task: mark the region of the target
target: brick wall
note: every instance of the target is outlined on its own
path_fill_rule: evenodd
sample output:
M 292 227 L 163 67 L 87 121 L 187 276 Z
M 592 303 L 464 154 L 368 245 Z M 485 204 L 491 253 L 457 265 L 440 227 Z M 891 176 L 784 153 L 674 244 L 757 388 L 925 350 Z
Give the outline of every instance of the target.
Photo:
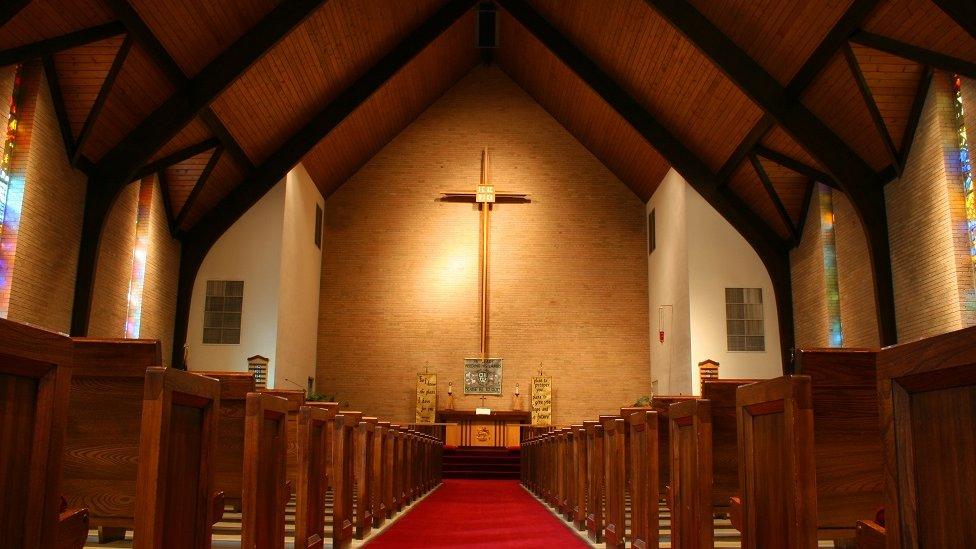
M 131 273 L 136 232 L 136 217 L 140 182 L 132 182 L 124 188 L 113 207 L 105 224 L 99 251 L 89 329 L 89 335 L 93 337 L 124 337 L 128 304 L 127 299 Z M 143 293 L 140 338 L 161 339 L 164 364 L 169 365 L 171 356 L 180 251 L 179 242 L 171 237 L 160 184 L 153 178 L 153 196 L 150 208 L 149 242 Z
M 795 342 L 796 348 L 828 346 L 828 330 L 825 275 L 823 257 L 823 242 L 816 188 L 810 203 L 799 246 L 790 251 L 791 275 L 794 320 Z
M 458 408 L 470 409 L 481 403 L 475 396 L 461 398 L 462 359 L 479 355 L 479 299 L 478 210 L 471 204 L 438 202 L 440 191 L 474 188 L 479 179 L 481 148 L 490 147 L 493 180 L 499 190 L 530 192 L 532 203 L 496 205 L 491 226 L 491 355 L 504 358 L 504 397 L 488 399 L 487 406 L 509 410 L 515 381 L 520 383 L 526 408 L 529 380 L 541 367 L 554 377 L 554 421 L 560 425 L 610 412 L 649 392 L 646 240 L 643 203 L 513 82 L 495 67 L 478 67 L 442 97 L 327 200 L 317 363 L 317 388 L 370 413 L 398 421 L 413 421 L 416 374 L 426 363 L 438 376 L 439 405 L 445 403 L 447 381 L 454 380 Z
M 8 318 L 65 333 L 70 329 L 72 303 L 85 195 L 86 176 L 70 167 L 58 125 L 50 92 L 39 65 L 29 66 L 24 75 L 25 93 L 23 97 L 17 151 L 25 151 L 25 188 L 20 225 L 17 241 Z M 6 109 L 12 83 L 13 71 L 0 88 L 3 93 L 2 108 Z
M 877 347 L 880 343 L 874 294 L 873 274 L 868 253 L 867 242 L 860 220 L 850 202 L 844 193 L 836 191 L 831 193 L 834 212 L 834 233 L 837 258 L 838 280 L 843 341 L 845 347 Z
M 972 272 L 965 232 L 965 215 L 958 158 L 958 142 L 955 133 L 949 74 L 936 72 L 924 107 L 915 139 L 902 178 L 888 184 L 885 189 L 889 229 L 898 336 L 899 341 L 907 341 L 953 330 L 972 324 L 971 312 L 965 310 L 964 297 L 972 287 Z

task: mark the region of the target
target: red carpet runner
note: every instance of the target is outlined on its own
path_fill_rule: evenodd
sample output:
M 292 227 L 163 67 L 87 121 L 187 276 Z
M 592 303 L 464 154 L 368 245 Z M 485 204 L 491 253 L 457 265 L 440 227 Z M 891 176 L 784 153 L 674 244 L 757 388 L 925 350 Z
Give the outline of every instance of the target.
M 588 547 L 515 481 L 446 479 L 439 489 L 417 505 L 387 530 L 369 543 L 368 548 L 425 548 L 438 547 L 507 548 L 558 547 L 563 548 Z

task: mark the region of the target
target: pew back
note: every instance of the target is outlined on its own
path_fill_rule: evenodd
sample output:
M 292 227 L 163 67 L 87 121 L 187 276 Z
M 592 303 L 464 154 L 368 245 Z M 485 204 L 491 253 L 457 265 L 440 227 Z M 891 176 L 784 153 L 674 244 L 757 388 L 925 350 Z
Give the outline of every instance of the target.
M 226 501 L 239 510 L 242 496 L 246 402 L 247 394 L 256 390 L 253 373 L 201 371 L 195 373 L 220 380 L 221 400 L 215 461 L 215 489 L 224 493 Z
M 712 455 L 712 505 L 718 512 L 728 512 L 729 498 L 740 494 L 739 483 L 736 415 L 736 388 L 760 380 L 732 379 L 703 380 L 702 387 L 702 398 L 710 402 L 712 437 L 711 441 Z
M 211 546 L 213 486 L 214 454 L 219 413 L 220 381 L 168 368 L 154 367 L 146 371 L 139 443 L 139 453 L 135 518 L 135 535 L 140 547 L 151 548 L 179 547 L 205 549 Z
M 36 549 L 56 546 L 57 526 L 61 493 L 59 475 L 67 414 L 68 393 L 71 379 L 72 350 L 70 339 L 52 333 L 0 319 L 0 449 L 0 486 L 4 487 L 0 499 L 0 530 L 3 534 L 3 541 L 13 547 Z
M 737 409 L 740 475 L 742 491 L 742 548 L 747 549 L 784 546 L 798 548 L 816 548 L 816 481 L 813 457 L 813 415 L 810 377 L 804 376 L 785 376 L 737 388 Z
M 628 414 L 627 421 L 630 433 L 631 525 L 631 534 L 632 546 L 638 549 L 653 549 L 659 546 L 659 532 L 658 483 L 658 423 L 657 412 L 646 409 Z
M 676 547 L 691 549 L 713 548 L 712 493 L 712 421 L 711 402 L 707 400 L 694 400 L 672 404 L 669 409 L 671 453 L 671 475 L 670 486 L 672 529 L 672 544 Z
M 657 412 L 658 428 L 658 489 L 660 498 L 665 498 L 670 476 L 670 467 L 668 410 L 671 404 L 695 399 L 698 397 L 686 395 L 661 395 L 652 397 L 651 408 Z
M 286 399 L 268 394 L 255 392 L 246 396 L 244 468 L 244 481 L 242 493 L 243 520 L 241 546 L 267 549 L 284 548 L 285 524 L 285 507 L 290 497 L 286 475 L 288 430 L 287 425 L 288 414 L 292 406 Z
M 976 497 L 976 416 L 976 328 L 963 330 L 880 350 L 878 357 L 878 390 L 885 457 L 884 481 L 886 529 L 889 547 L 976 547 L 976 522 L 972 517 L 972 504 Z
M 325 522 L 324 518 L 326 493 L 328 488 L 327 467 L 332 449 L 329 444 L 331 438 L 328 433 L 335 415 L 335 409 L 306 406 L 302 406 L 298 412 L 297 431 L 298 473 L 296 490 L 295 549 L 319 549 L 325 546 Z

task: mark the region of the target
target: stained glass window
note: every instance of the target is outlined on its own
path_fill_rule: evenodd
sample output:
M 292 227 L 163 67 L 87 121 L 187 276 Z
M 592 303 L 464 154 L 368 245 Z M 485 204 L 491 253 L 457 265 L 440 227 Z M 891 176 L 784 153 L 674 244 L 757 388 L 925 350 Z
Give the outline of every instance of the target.
M 834 216 L 831 189 L 824 185 L 818 183 L 819 189 L 818 196 L 821 225 L 827 306 L 828 334 L 828 345 L 832 347 L 841 347 L 843 343 L 843 336 L 840 309 L 839 289 L 836 248 L 834 230 Z
M 150 211 L 154 187 L 152 178 L 145 178 L 140 183 L 138 202 L 135 223 L 136 227 L 129 287 L 127 298 L 127 311 L 125 327 L 125 338 L 138 338 L 140 333 L 142 308 L 142 302 L 149 241 Z
M 20 121 L 20 108 L 23 89 L 23 66 L 18 66 L 15 70 L 13 87 L 5 120 L 2 153 L 0 157 L 0 317 L 6 318 L 9 308 L 10 292 L 16 247 L 16 242 L 23 200 L 25 179 L 23 173 L 15 173 L 13 158 L 18 145 L 17 140 Z
M 966 229 L 972 266 L 976 269 L 976 192 L 974 194 L 973 177 L 963 101 L 961 76 L 954 75 L 952 80 L 953 94 L 953 101 L 959 147 L 958 154 L 962 178 L 967 222 Z M 976 308 L 976 295 L 971 291 L 967 299 L 967 307 Z M 976 278 L 976 270 L 973 277 Z

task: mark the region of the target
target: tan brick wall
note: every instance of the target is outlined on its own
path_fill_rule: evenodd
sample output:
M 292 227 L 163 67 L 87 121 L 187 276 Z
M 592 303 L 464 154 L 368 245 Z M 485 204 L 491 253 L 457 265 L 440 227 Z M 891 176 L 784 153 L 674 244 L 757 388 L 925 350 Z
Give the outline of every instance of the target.
M 8 318 L 65 333 L 70 330 L 72 304 L 85 195 L 86 178 L 83 173 L 70 167 L 58 125 L 50 92 L 39 66 L 32 66 L 25 74 L 24 83 L 26 90 L 22 105 L 18 142 L 27 152 L 25 188 L 20 225 L 17 241 Z M 3 84 L 2 108 L 6 109 L 11 87 Z M 29 139 L 21 139 L 29 134 Z
M 823 258 L 823 244 L 817 195 L 819 191 L 815 189 L 810 203 L 799 246 L 790 251 L 790 257 L 795 337 L 796 348 L 828 346 L 828 332 L 825 273 Z
M 140 337 L 161 339 L 164 364 L 169 365 L 171 356 L 180 258 L 180 242 L 171 236 L 161 186 L 155 184 L 150 214 L 149 243 L 143 299 L 143 310 Z
M 831 193 L 835 220 L 834 225 L 834 233 L 837 258 L 838 280 L 843 341 L 845 347 L 877 347 L 880 343 L 874 294 L 874 284 L 866 238 L 859 219 L 852 205 L 844 193 L 836 191 Z
M 472 409 L 481 401 L 473 396 L 461 398 L 463 358 L 479 355 L 478 210 L 471 204 L 438 202 L 441 190 L 474 189 L 479 177 L 481 148 L 490 147 L 493 179 L 498 189 L 531 193 L 531 204 L 499 204 L 492 215 L 491 266 L 491 355 L 504 358 L 504 397 L 488 399 L 487 406 L 509 410 L 515 381 L 520 383 L 526 408 L 529 382 L 540 366 L 554 377 L 554 421 L 560 425 L 610 412 L 649 392 L 646 240 L 643 203 L 524 92 L 495 67 L 476 68 L 381 151 L 327 200 L 317 364 L 318 389 L 348 401 L 351 407 L 397 421 L 413 420 L 416 374 L 427 363 L 439 380 L 439 405 L 445 404 L 447 381 L 454 380 L 459 408 Z
M 121 191 L 106 220 L 103 228 L 96 268 L 88 335 L 92 337 L 124 337 L 127 308 L 127 296 L 133 259 L 132 255 L 136 229 L 136 213 L 139 190 L 139 182 L 134 182 L 129 184 Z
M 949 75 L 936 71 L 923 111 L 916 136 L 902 178 L 888 184 L 885 189 L 889 230 L 898 337 L 899 341 L 908 341 L 961 328 L 971 323 L 971 313 L 965 311 L 963 303 L 966 292 L 972 287 L 972 272 L 965 232 L 965 216 L 958 159 L 958 144 L 954 131 L 954 122 Z

